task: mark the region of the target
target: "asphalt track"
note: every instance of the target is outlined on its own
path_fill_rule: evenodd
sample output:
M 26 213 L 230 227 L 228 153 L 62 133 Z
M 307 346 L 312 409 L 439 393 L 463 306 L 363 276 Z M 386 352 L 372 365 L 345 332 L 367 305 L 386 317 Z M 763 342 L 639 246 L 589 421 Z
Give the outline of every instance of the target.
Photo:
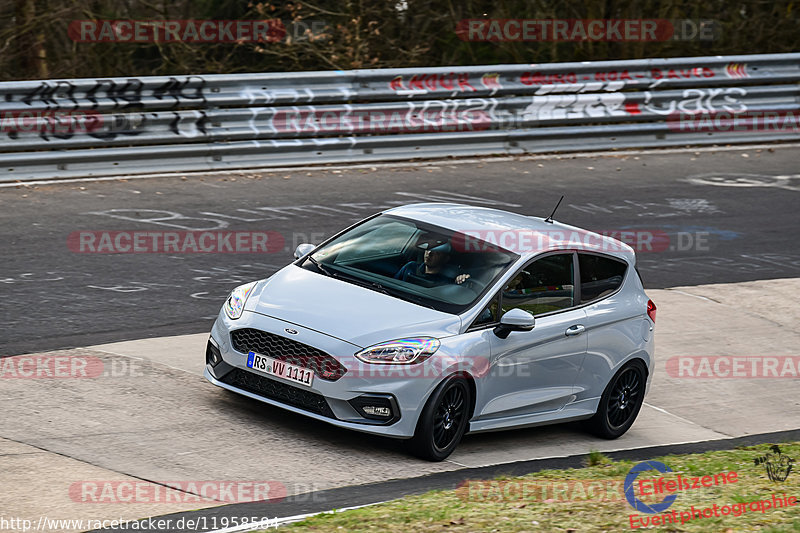
M 0 307 L 4 321 L 0 356 L 77 347 L 109 364 L 139 361 L 137 376 L 83 380 L 9 380 L 4 385 L 0 452 L 3 486 L 12 487 L 1 507 L 31 516 L 60 507 L 89 509 L 66 498 L 72 482 L 90 479 L 266 479 L 271 475 L 285 483 L 291 495 L 283 503 L 215 507 L 191 516 L 287 515 L 374 502 L 377 492 L 391 498 L 428 489 L 450 487 L 462 480 L 579 464 L 585 452 L 599 443 L 571 425 L 467 437 L 450 461 L 433 465 L 408 458 L 400 443 L 331 428 L 219 391 L 196 374 L 204 337 L 227 291 L 238 283 L 265 276 L 287 263 L 296 242 L 319 240 L 346 225 L 382 209 L 415 201 L 458 201 L 545 216 L 562 193 L 566 198 L 555 218 L 577 226 L 608 231 L 633 229 L 670 234 L 666 249 L 639 255 L 639 268 L 648 289 L 676 288 L 652 293 L 659 303 L 659 355 L 713 354 L 734 355 L 795 354 L 799 334 L 794 303 L 799 280 L 726 286 L 712 284 L 800 277 L 797 146 L 770 149 L 704 150 L 590 157 L 359 168 L 87 182 L 0 189 L 0 243 Z M 665 378 L 661 360 L 658 380 L 635 427 L 623 439 L 599 447 L 621 457 L 645 459 L 661 453 L 693 451 L 798 438 L 796 380 L 723 382 Z M 283 241 L 280 251 L 268 254 L 80 254 L 67 248 L 68 235 L 83 230 L 170 230 L 209 229 L 277 232 Z M 273 451 L 256 464 L 236 460 L 252 449 Z M 96 344 L 190 333 L 199 335 L 104 346 Z M 135 517 L 171 512 L 161 505 L 161 512 L 136 511 Z M 22 489 L 29 483 L 41 485 L 42 490 Z
M 206 531 L 245 517 L 283 518 L 332 508 L 382 501 L 472 478 L 531 471 L 550 466 L 578 465 L 589 450 L 629 453 L 628 457 L 652 458 L 655 454 L 712 449 L 746 442 L 764 444 L 796 437 L 800 422 L 799 370 L 795 365 L 779 374 L 737 379 L 671 372 L 668 362 L 689 356 L 737 358 L 749 368 L 756 359 L 790 355 L 799 363 L 800 319 L 795 296 L 800 290 L 800 278 L 648 290 L 648 294 L 658 305 L 656 365 L 651 389 L 633 427 L 618 440 L 606 441 L 585 433 L 580 423 L 467 435 L 451 457 L 439 464 L 419 460 L 407 454 L 402 442 L 342 429 L 229 393 L 209 384 L 200 374 L 207 333 L 130 341 L 2 359 L 0 397 L 0 508 L 5 516 L 22 517 L 36 524 L 45 516 L 50 519 L 135 519 L 181 513 L 183 517 L 206 518 Z M 60 357 L 102 362 L 101 372 L 47 379 L 15 372 L 14 365 Z M 274 495 L 290 497 L 280 502 L 253 502 L 252 490 L 240 497 L 209 494 L 199 487 L 210 485 L 267 483 Z M 58 533 L 86 529 L 60 527 Z
M 4 317 L 0 356 L 20 354 L 124 340 L 208 331 L 226 293 L 237 284 L 269 275 L 290 261 L 295 243 L 317 241 L 370 214 L 399 204 L 423 201 L 457 201 L 546 216 L 562 193 L 566 198 L 555 218 L 563 222 L 600 231 L 639 230 L 669 234 L 668 248 L 639 255 L 639 268 L 647 288 L 656 288 L 800 276 L 797 197 L 800 186 L 797 146 L 777 146 L 767 149 L 701 150 L 606 157 L 573 157 L 460 164 L 445 162 L 422 166 L 412 164 L 331 170 L 322 168 L 312 170 L 71 183 L 0 189 L 0 316 Z M 79 231 L 159 231 L 200 229 L 274 232 L 279 250 L 272 253 L 108 254 L 77 253 L 68 249 L 68 236 Z

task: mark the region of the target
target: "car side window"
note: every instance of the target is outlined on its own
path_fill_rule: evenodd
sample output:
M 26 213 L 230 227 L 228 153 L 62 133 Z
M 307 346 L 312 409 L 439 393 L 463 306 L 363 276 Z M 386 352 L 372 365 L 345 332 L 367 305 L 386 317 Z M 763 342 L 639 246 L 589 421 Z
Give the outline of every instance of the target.
M 608 257 L 591 254 L 579 253 L 579 264 L 581 283 L 581 299 L 582 303 L 592 302 L 610 294 L 617 290 L 622 284 L 627 268 L 626 262 Z
M 502 314 L 516 307 L 529 312 L 535 316 L 569 308 L 575 306 L 574 293 L 573 253 L 551 255 L 538 259 L 526 267 L 515 276 L 503 290 L 502 297 Z
M 493 324 L 499 322 L 498 309 L 498 299 L 497 294 L 478 316 L 472 324 L 471 328 L 475 328 Z

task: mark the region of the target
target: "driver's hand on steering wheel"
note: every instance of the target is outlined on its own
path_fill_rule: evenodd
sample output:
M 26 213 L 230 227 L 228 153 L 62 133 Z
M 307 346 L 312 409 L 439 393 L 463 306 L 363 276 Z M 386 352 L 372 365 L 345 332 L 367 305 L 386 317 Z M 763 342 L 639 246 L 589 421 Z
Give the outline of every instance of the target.
M 461 284 L 465 282 L 471 276 L 468 274 L 459 274 L 455 279 L 455 283 L 457 284 Z

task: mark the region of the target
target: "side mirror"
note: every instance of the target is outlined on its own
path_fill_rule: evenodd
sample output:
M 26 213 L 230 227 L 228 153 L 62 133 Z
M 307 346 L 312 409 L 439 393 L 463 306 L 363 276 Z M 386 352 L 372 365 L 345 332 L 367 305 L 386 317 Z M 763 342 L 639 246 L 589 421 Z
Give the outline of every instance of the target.
M 535 317 L 530 313 L 521 309 L 516 308 L 508 311 L 501 318 L 500 323 L 493 331 L 495 335 L 502 339 L 506 339 L 512 331 L 529 331 L 533 329 L 535 325 Z
M 294 258 L 299 259 L 307 255 L 316 248 L 314 245 L 309 243 L 300 243 L 294 252 Z

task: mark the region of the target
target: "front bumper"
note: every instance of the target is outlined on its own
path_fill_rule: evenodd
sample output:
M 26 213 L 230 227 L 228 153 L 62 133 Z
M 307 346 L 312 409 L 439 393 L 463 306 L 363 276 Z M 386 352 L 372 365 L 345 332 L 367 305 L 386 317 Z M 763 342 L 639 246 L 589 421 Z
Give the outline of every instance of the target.
M 419 415 L 427 399 L 443 376 L 431 358 L 422 363 L 401 369 L 386 365 L 373 365 L 362 362 L 352 355 L 362 348 L 347 342 L 298 325 L 256 313 L 246 311 L 240 319 L 233 321 L 221 312 L 212 329 L 210 340 L 218 351 L 220 361 L 214 366 L 207 360 L 204 376 L 213 384 L 259 401 L 341 427 L 363 432 L 401 438 L 413 437 Z M 247 354 L 236 350 L 231 339 L 231 330 L 252 328 L 289 338 L 288 329 L 298 333 L 291 335 L 292 340 L 302 343 L 334 356 L 348 371 L 337 380 L 324 379 L 316 374 L 312 386 L 301 385 L 276 377 L 257 373 L 247 367 Z M 365 414 L 361 407 L 368 403 L 390 406 L 393 416 L 388 420 Z M 366 403 L 365 398 L 376 400 Z

